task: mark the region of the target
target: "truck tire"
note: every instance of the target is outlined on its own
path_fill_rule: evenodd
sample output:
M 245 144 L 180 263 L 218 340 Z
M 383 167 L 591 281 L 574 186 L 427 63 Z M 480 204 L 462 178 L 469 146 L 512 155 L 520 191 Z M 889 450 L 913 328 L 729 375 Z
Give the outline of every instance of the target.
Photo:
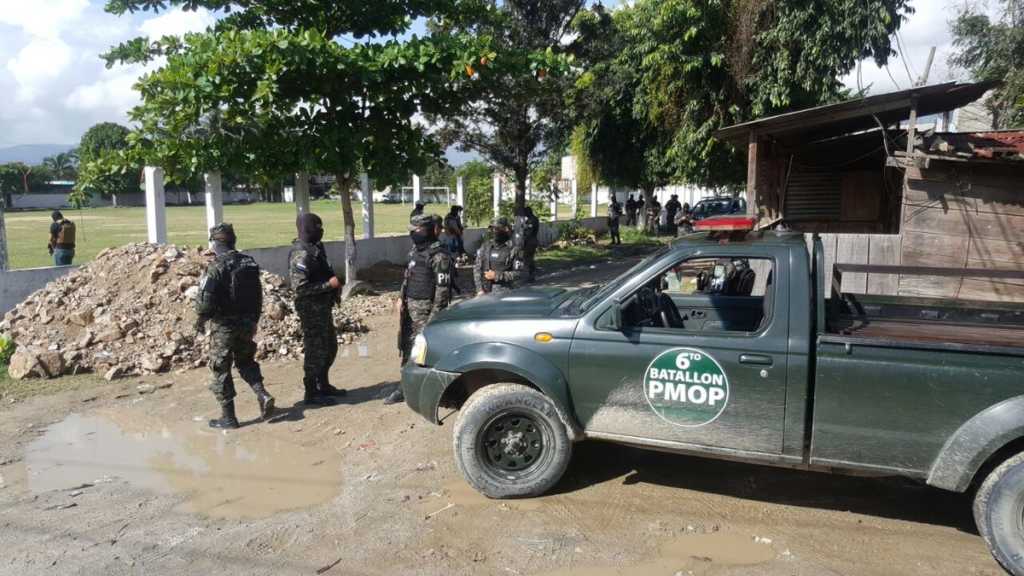
M 1024 576 L 1024 452 L 1007 460 L 993 470 L 985 479 L 976 493 L 973 506 L 974 516 L 978 530 L 995 558 L 1004 569 L 1015 576 Z
M 563 475 L 571 458 L 572 443 L 552 401 L 540 392 L 521 384 L 497 384 L 484 387 L 471 396 L 461 410 L 453 432 L 453 445 L 456 464 L 461 474 L 472 487 L 487 497 L 498 499 L 531 497 L 541 495 L 553 487 Z

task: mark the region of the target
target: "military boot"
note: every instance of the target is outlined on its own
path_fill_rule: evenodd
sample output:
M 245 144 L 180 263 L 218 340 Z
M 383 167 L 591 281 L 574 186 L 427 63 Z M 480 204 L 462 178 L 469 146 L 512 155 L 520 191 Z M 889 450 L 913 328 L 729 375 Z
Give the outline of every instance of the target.
M 329 396 L 322 394 L 318 389 L 316 380 L 308 378 L 304 378 L 304 385 L 305 391 L 303 403 L 307 405 L 322 406 L 328 406 L 333 405 L 333 399 Z
M 400 386 L 384 399 L 383 404 L 388 405 L 398 404 L 399 403 L 404 402 L 404 395 Z
M 322 395 L 336 397 L 345 396 L 348 392 L 344 389 L 339 389 L 332 386 L 329 381 L 329 375 L 325 372 L 319 379 L 317 389 Z
M 210 428 L 221 429 L 237 429 L 239 425 L 235 412 L 234 401 L 229 401 L 228 403 L 222 404 L 222 418 L 210 420 L 208 424 Z
M 252 387 L 257 396 L 260 408 L 261 417 L 265 420 L 269 419 L 273 413 L 275 405 L 275 400 L 266 390 L 262 383 L 258 383 L 252 386 Z

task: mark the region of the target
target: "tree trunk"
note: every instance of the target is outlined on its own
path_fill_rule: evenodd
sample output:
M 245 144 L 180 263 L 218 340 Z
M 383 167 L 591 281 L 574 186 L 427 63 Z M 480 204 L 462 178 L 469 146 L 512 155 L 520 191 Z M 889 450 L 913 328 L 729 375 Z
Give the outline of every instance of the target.
M 514 178 L 515 180 L 515 189 L 514 214 L 519 214 L 522 209 L 526 206 L 526 191 L 527 172 L 516 170 Z
M 644 200 L 644 207 L 642 214 L 638 215 L 637 224 L 637 228 L 642 231 L 647 229 L 647 212 L 654 199 L 654 188 L 648 189 L 642 189 L 642 196 Z
M 7 241 L 6 234 L 4 214 L 6 203 L 1 197 L 0 199 L 0 271 L 7 270 L 9 269 L 8 260 Z
M 351 193 L 352 182 L 348 175 L 337 174 L 336 179 L 336 184 L 341 199 L 344 227 L 345 255 L 345 286 L 354 286 L 357 281 L 356 250 L 355 229 Z

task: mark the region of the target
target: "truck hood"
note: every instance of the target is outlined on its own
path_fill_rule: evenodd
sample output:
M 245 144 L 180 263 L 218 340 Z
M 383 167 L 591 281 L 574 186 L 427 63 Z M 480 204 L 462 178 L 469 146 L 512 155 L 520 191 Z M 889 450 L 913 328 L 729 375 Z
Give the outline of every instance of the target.
M 548 317 L 557 306 L 565 300 L 570 291 L 561 288 L 544 287 L 540 288 L 525 288 L 506 293 L 485 295 L 462 301 L 448 308 L 436 316 L 431 322 L 475 320 L 492 320 L 506 318 Z

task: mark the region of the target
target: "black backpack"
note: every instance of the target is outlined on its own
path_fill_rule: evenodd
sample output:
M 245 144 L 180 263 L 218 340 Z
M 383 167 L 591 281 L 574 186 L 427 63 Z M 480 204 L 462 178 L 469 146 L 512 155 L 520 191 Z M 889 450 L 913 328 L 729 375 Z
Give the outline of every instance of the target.
M 258 318 L 262 311 L 262 287 L 259 267 L 255 260 L 249 256 L 241 254 L 236 254 L 227 271 L 228 289 L 227 293 L 229 300 L 226 307 L 230 315 L 245 318 Z

